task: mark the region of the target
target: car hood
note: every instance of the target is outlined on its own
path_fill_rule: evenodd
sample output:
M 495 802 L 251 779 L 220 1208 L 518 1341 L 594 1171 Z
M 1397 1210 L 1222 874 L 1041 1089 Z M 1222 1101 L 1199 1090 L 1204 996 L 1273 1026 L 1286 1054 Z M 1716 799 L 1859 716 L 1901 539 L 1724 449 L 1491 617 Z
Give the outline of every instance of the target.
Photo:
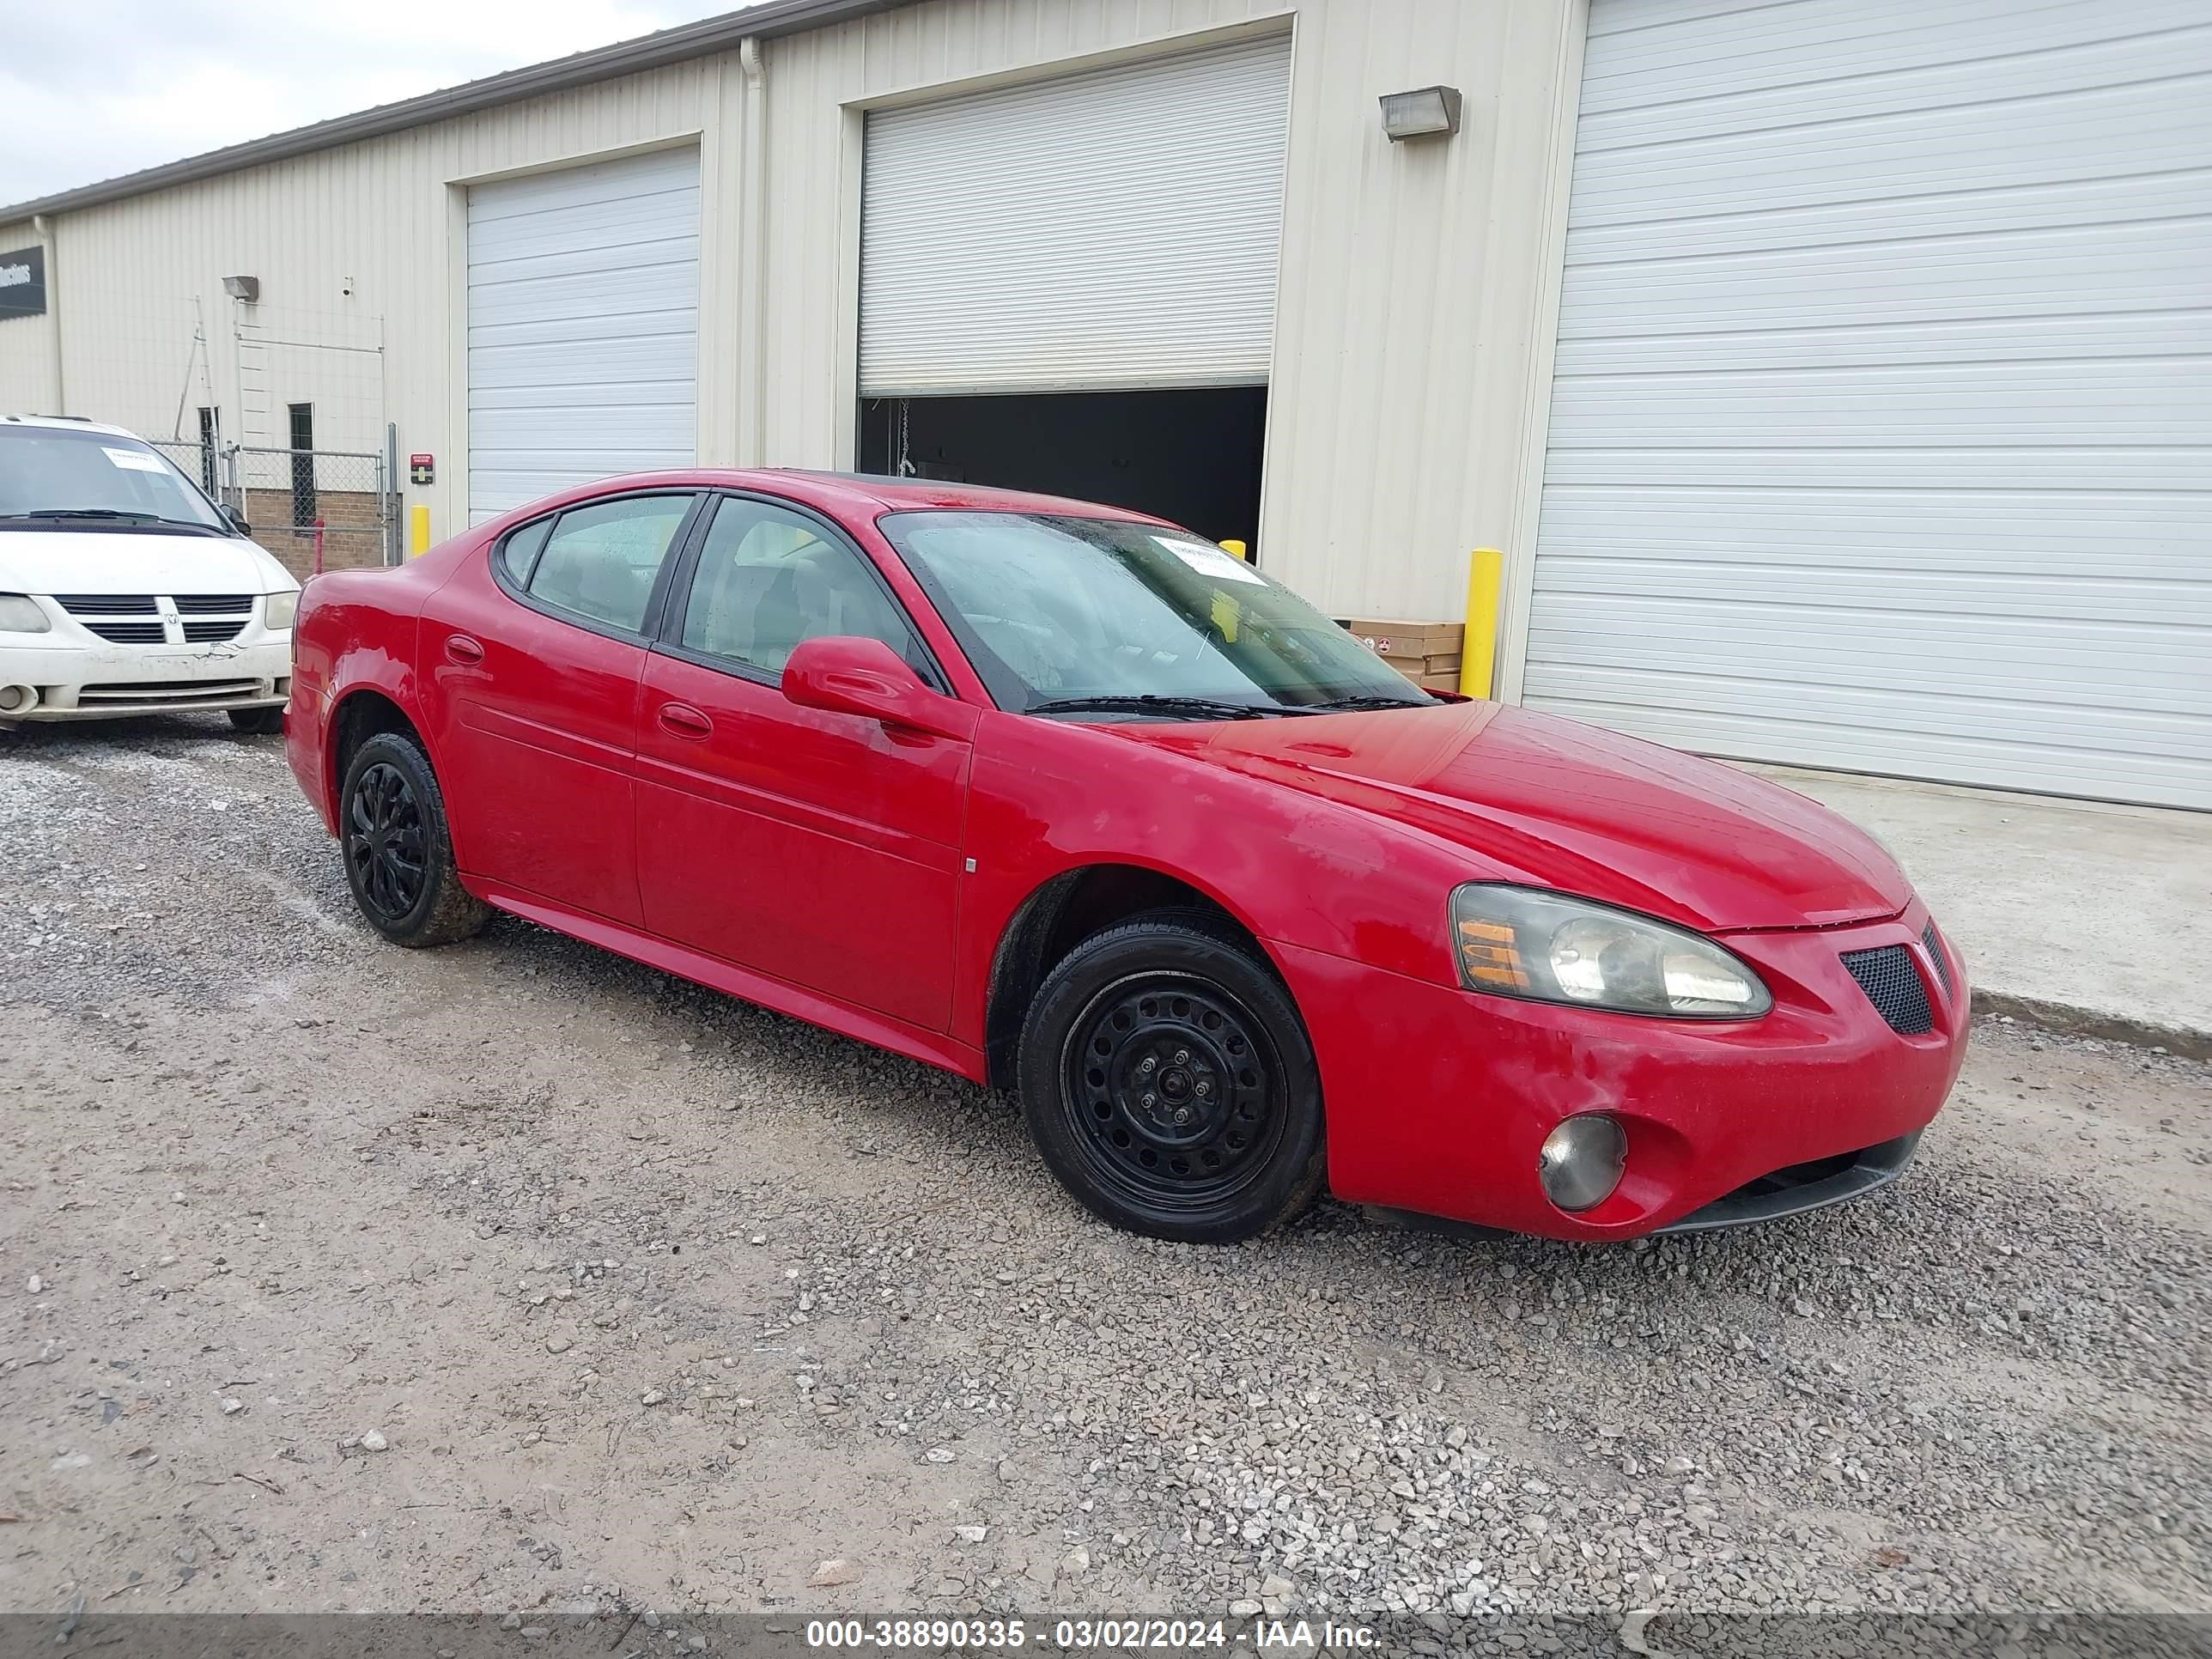
M 1893 915 L 1911 902 L 1911 885 L 1882 847 L 1819 803 L 1741 770 L 1574 721 L 1497 703 L 1471 702 L 1408 709 L 1194 726 L 1166 722 L 1117 725 L 1118 734 L 1423 830 L 1480 855 L 1497 868 L 1471 873 L 1549 886 L 1714 932 L 1831 926 Z
M 298 584 L 279 562 L 260 547 L 241 538 L 157 532 L 76 529 L 63 531 L 0 530 L 0 591 L 35 594 L 92 594 L 261 593 L 293 588 Z

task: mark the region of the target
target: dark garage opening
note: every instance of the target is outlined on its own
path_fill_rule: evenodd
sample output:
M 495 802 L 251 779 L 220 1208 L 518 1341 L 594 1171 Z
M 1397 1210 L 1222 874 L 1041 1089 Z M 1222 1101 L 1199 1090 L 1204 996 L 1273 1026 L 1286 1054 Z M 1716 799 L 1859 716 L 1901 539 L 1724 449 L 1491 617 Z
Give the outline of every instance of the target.
M 1265 386 L 1158 391 L 862 399 L 859 464 L 861 471 L 1028 489 L 1128 507 L 1171 520 L 1213 540 L 1242 539 L 1255 558 L 1267 393 Z M 901 419 L 904 419 L 903 468 L 899 465 Z

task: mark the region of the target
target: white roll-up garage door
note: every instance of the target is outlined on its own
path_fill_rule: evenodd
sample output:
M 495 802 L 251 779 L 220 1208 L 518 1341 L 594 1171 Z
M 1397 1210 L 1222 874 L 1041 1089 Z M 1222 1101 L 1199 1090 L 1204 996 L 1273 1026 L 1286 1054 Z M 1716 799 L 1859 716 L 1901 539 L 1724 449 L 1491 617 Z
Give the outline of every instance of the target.
M 860 389 L 867 396 L 1257 384 L 1267 379 L 1273 321 L 1288 112 L 1289 40 L 1280 38 L 870 114 L 865 148 Z
M 471 523 L 577 483 L 619 473 L 692 464 L 696 453 L 700 171 L 697 150 L 686 148 L 472 187 L 468 196 L 468 502 Z
M 2212 24 L 2202 0 L 1592 0 L 1524 691 L 1528 702 L 1707 753 L 2139 802 L 2212 808 Z

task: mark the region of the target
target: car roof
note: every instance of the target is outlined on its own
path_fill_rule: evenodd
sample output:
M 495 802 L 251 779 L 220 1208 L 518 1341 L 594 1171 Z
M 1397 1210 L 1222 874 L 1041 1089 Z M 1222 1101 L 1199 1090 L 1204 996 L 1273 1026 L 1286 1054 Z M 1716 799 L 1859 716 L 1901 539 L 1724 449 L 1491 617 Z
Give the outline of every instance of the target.
M 121 427 L 90 421 L 85 417 L 32 414 L 12 414 L 0 416 L 0 426 L 15 426 L 82 432 L 92 432 L 135 439 L 138 435 Z
M 1028 491 L 933 480 L 799 468 L 690 469 L 648 476 L 657 483 L 679 482 L 694 486 L 748 489 L 783 495 L 823 511 L 870 518 L 883 511 L 927 509 L 1027 513 L 1162 524 L 1169 522 L 1138 510 Z M 595 492 L 637 482 L 634 479 L 606 479 L 591 487 Z

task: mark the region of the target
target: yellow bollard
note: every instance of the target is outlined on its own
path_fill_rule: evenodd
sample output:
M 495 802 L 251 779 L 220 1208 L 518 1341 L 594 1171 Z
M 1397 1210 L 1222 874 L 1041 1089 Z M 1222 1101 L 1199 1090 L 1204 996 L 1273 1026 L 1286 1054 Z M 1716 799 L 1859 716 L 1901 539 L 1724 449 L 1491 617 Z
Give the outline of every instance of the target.
M 1218 545 L 1240 561 L 1249 562 L 1249 545 L 1242 539 L 1223 539 Z
M 1493 695 L 1504 554 L 1499 550 L 1485 548 L 1472 552 L 1459 687 L 1462 695 L 1487 699 Z
M 410 508 L 410 557 L 418 556 L 428 550 L 431 545 L 430 510 L 428 506 L 417 505 Z

